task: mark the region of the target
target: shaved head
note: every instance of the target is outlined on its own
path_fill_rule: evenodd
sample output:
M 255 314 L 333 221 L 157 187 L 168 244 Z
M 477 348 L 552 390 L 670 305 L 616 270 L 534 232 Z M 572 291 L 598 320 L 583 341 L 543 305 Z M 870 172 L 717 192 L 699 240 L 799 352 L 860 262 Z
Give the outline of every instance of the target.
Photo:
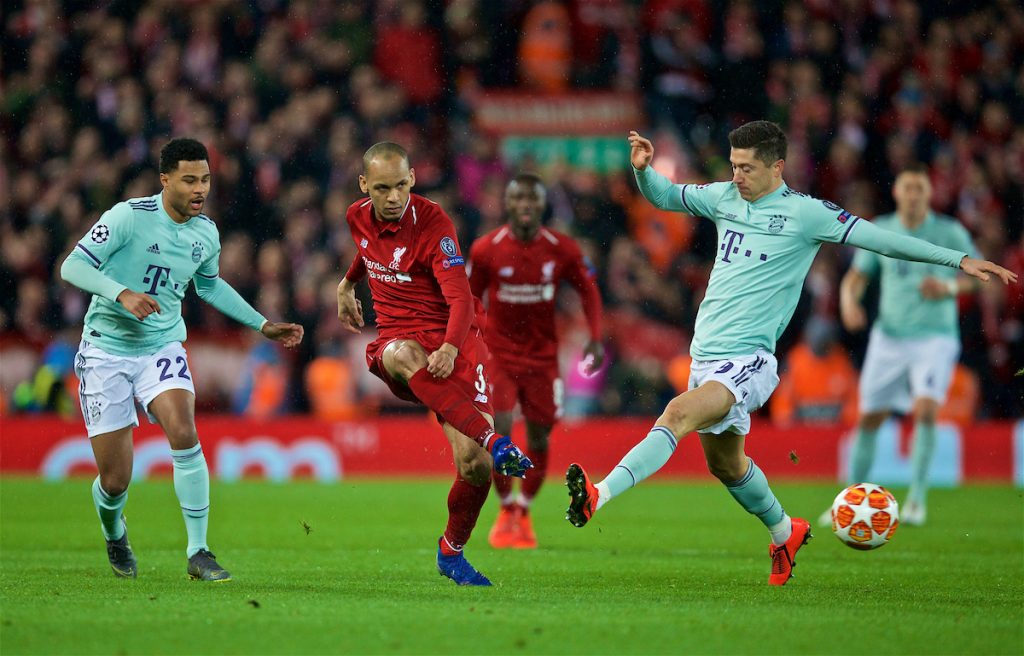
M 397 158 L 403 160 L 408 167 L 409 165 L 409 160 L 407 152 L 402 146 L 392 142 L 378 142 L 369 148 L 363 155 L 363 164 L 364 176 L 368 169 L 371 161 L 375 159 L 384 160 L 388 160 Z

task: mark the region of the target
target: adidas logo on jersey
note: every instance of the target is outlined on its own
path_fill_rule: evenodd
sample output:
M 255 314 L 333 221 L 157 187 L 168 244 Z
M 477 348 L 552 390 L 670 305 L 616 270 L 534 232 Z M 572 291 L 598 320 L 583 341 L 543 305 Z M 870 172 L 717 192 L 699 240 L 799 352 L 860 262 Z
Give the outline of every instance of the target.
M 147 252 L 151 253 L 160 254 L 160 250 L 158 245 L 159 244 L 155 243 L 154 244 L 150 246 L 147 248 Z

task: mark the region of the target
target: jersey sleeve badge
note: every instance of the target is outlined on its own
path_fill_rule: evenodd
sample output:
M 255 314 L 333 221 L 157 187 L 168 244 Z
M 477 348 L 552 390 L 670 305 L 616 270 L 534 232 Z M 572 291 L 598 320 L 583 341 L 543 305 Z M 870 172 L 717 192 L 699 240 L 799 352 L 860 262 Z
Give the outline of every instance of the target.
M 104 224 L 97 224 L 92 230 L 90 235 L 93 242 L 97 244 L 103 244 L 109 239 L 110 231 L 108 227 Z

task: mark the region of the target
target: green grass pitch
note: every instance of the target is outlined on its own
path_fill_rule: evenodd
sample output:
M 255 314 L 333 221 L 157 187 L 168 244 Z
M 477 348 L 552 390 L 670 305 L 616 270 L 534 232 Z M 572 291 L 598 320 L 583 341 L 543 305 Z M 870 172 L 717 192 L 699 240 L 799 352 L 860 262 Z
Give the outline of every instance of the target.
M 191 583 L 185 576 L 184 529 L 169 479 L 133 485 L 126 513 L 141 572 L 137 581 L 116 580 L 109 570 L 86 479 L 55 484 L 7 477 L 0 482 L 0 650 L 5 656 L 24 653 L 128 654 L 415 653 L 472 654 L 707 654 L 1021 654 L 1024 650 L 1024 492 L 1016 488 L 979 486 L 932 492 L 928 527 L 901 527 L 892 543 L 874 552 L 858 552 L 841 545 L 827 529 L 815 528 L 816 537 L 800 554 L 795 578 L 784 588 L 768 588 L 767 532 L 712 481 L 689 483 L 649 482 L 612 502 L 585 529 L 574 529 L 563 518 L 566 497 L 556 475 L 537 500 L 534 513 L 541 550 L 492 551 L 485 539 L 496 509 L 493 494 L 466 554 L 497 585 L 489 589 L 458 588 L 434 571 L 435 542 L 445 522 L 447 482 L 347 480 L 337 485 L 248 483 L 214 485 L 210 546 L 236 579 L 226 584 Z M 814 519 L 838 492 L 838 485 L 778 484 L 774 487 L 791 513 Z

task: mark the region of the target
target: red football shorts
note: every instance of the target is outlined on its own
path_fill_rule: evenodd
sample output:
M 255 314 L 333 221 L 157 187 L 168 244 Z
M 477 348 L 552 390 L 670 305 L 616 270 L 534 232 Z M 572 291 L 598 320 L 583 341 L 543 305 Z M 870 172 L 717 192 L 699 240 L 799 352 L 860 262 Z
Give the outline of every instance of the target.
M 467 335 L 456 359 L 453 371 L 447 379 L 460 387 L 472 398 L 477 409 L 493 417 L 494 411 L 490 402 L 489 387 L 489 372 L 486 368 L 489 357 L 486 345 L 479 330 L 472 327 Z M 368 345 L 366 351 L 366 358 L 369 371 L 386 383 L 396 397 L 413 403 L 422 404 L 407 385 L 391 377 L 385 368 L 383 362 L 383 355 L 386 348 L 393 342 L 404 339 L 416 341 L 423 347 L 427 355 L 438 349 L 444 342 L 445 330 L 427 331 L 411 332 L 401 336 L 381 337 Z
M 527 365 L 519 364 L 503 358 L 498 354 L 492 351 L 489 370 L 489 376 L 492 386 L 492 403 L 496 412 L 512 412 L 518 402 L 525 419 L 533 423 L 552 427 L 561 416 L 564 393 L 563 383 L 559 376 L 557 360 L 546 366 Z

